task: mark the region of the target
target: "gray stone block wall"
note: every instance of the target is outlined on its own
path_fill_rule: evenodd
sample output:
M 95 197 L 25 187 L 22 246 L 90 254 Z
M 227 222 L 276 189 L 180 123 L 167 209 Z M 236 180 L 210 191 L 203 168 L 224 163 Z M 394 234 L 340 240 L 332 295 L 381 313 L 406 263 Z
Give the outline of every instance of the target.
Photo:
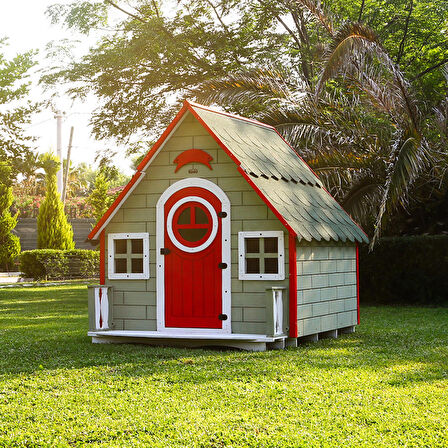
M 18 222 L 14 232 L 20 239 L 22 251 L 37 249 L 37 218 L 24 218 L 18 220 Z M 73 228 L 75 244 L 75 249 L 93 249 L 96 248 L 86 241 L 87 237 L 95 223 L 95 219 L 80 218 L 69 220 L 69 221 Z
M 298 324 L 298 333 L 299 337 L 356 325 L 357 321 L 356 253 L 356 244 L 333 244 L 329 243 L 323 244 L 307 245 L 299 243 L 297 249 Z

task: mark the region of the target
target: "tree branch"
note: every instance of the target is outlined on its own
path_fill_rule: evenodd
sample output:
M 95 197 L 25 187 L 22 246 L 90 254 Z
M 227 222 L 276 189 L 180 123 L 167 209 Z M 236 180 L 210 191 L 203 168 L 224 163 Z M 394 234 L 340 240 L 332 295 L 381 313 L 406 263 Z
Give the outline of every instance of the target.
M 402 56 L 404 52 L 404 47 L 408 32 L 410 19 L 413 11 L 413 0 L 410 0 L 409 11 L 409 12 L 406 19 L 404 32 L 403 37 L 400 43 L 399 50 L 397 55 L 396 64 L 399 65 Z
M 448 58 L 445 58 L 440 62 L 424 70 L 418 74 L 413 78 L 412 77 L 412 81 L 414 81 L 420 78 L 430 72 L 438 68 L 447 63 L 448 63 Z
M 362 18 L 362 16 L 365 4 L 365 0 L 362 0 L 362 2 L 360 8 L 358 19 L 358 22 L 361 22 Z
M 111 0 L 103 0 L 107 3 L 120 11 L 133 18 L 137 20 L 142 23 L 147 23 L 145 20 L 130 12 L 125 10 Z

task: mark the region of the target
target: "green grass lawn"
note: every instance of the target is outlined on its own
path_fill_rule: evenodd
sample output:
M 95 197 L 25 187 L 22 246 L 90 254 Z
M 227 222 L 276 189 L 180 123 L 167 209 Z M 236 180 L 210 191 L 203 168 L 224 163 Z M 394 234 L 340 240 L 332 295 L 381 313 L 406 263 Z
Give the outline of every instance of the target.
M 259 353 L 161 348 L 131 345 L 93 345 L 87 335 L 87 287 L 70 285 L 64 287 L 0 289 L 0 447 L 73 446 L 230 447 L 448 447 L 448 309 L 373 307 L 362 309 L 362 324 L 354 334 L 282 351 Z

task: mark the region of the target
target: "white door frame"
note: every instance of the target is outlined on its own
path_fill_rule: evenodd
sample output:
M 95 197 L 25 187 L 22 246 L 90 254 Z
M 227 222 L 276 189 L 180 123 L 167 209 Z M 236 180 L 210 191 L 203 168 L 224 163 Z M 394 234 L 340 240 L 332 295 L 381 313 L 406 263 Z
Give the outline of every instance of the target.
M 157 262 L 156 273 L 157 281 L 156 294 L 157 298 L 156 302 L 157 308 L 157 331 L 165 333 L 186 334 L 214 334 L 231 333 L 231 239 L 230 202 L 226 194 L 214 183 L 208 180 L 200 178 L 188 178 L 176 182 L 166 189 L 157 202 L 156 211 L 156 258 Z M 164 246 L 165 238 L 165 218 L 164 207 L 167 200 L 175 193 L 187 187 L 199 187 L 211 192 L 219 199 L 222 205 L 222 211 L 228 215 L 221 220 L 222 240 L 222 262 L 227 264 L 227 268 L 222 270 L 222 313 L 227 315 L 227 320 L 222 321 L 222 329 L 190 328 L 174 328 L 165 326 L 165 255 L 161 255 L 161 250 Z

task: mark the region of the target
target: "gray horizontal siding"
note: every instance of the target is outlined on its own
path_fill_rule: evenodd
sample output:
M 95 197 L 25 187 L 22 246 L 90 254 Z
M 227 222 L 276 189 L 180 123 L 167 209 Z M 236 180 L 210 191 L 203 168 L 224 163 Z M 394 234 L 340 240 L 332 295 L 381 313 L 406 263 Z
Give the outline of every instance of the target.
M 352 244 L 322 244 L 298 244 L 297 251 L 297 262 L 298 290 L 297 295 L 298 335 L 303 336 L 343 328 L 357 324 L 357 299 L 356 276 L 356 246 Z

